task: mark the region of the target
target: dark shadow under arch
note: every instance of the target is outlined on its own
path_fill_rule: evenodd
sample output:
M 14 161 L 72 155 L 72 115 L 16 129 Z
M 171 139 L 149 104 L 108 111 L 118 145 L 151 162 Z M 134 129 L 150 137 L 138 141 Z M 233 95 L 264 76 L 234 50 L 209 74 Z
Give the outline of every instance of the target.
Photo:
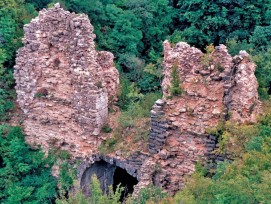
M 126 196 L 127 198 L 128 194 L 133 194 L 134 187 L 138 182 L 137 178 L 132 176 L 124 169 L 113 164 L 111 164 L 103 160 L 96 162 L 86 169 L 81 177 L 80 186 L 84 194 L 88 196 L 91 196 L 91 194 L 89 186 L 91 182 L 91 178 L 95 173 L 101 184 L 101 187 L 104 193 L 108 193 L 109 191 L 109 186 L 112 186 L 114 191 L 115 191 L 118 185 L 119 185 L 124 188 L 124 190 L 121 196 L 121 200 L 122 202 Z
M 121 196 L 121 201 L 123 201 L 125 197 L 129 196 L 128 195 L 133 193 L 134 189 L 134 185 L 137 185 L 138 183 L 138 182 L 137 178 L 134 177 L 127 173 L 127 171 L 119 167 L 116 167 L 116 169 L 114 173 L 113 182 L 113 187 L 114 193 L 116 189 L 118 185 L 119 185 L 124 188 L 124 189 Z

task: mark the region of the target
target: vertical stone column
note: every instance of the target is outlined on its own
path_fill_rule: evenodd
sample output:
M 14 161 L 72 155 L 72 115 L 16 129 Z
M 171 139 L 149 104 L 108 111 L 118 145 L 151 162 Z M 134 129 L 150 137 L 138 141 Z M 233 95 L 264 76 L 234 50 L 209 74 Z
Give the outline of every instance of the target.
M 168 131 L 167 131 L 169 127 L 167 119 L 165 118 L 165 114 L 163 110 L 164 104 L 165 106 L 165 101 L 161 99 L 160 99 L 156 101 L 154 106 L 152 107 L 151 114 L 151 127 L 149 141 L 149 152 L 152 154 L 158 153 L 162 148 L 163 150 L 163 146 L 165 143 L 166 139 L 168 135 Z

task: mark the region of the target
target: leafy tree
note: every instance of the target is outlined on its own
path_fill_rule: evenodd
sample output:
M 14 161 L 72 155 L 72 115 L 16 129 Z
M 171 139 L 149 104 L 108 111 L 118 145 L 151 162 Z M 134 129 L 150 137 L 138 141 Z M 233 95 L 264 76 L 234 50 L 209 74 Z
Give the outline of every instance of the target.
M 248 141 L 244 142 L 245 144 L 246 151 L 241 154 L 239 159 L 234 160 L 232 163 L 224 162 L 226 163 L 220 163 L 217 168 L 216 173 L 212 178 L 204 177 L 200 174 L 196 173 L 188 180 L 185 187 L 182 192 L 178 193 L 175 198 L 176 203 L 196 203 L 200 204 L 211 203 L 269 203 L 271 198 L 268 190 L 271 186 L 270 178 L 271 168 L 271 117 L 269 112 L 260 120 L 260 123 L 254 126 L 256 134 Z M 231 141 L 228 142 L 230 146 Z
M 144 92 L 156 90 L 159 88 L 157 77 L 153 74 L 144 72 L 145 63 L 152 63 L 159 64 L 158 60 L 161 56 L 162 48 L 162 43 L 169 34 L 173 28 L 172 20 L 174 15 L 174 10 L 169 4 L 167 0 L 157 0 L 153 1 L 147 0 L 140 1 L 136 0 L 119 1 L 115 0 L 95 0 L 91 1 L 85 0 L 65 0 L 66 6 L 71 10 L 88 14 L 91 21 L 95 28 L 94 32 L 96 33 L 97 37 L 96 41 L 98 49 L 103 49 L 113 52 L 116 58 L 116 62 L 120 66 L 122 71 L 126 74 L 130 81 L 135 82 L 138 87 Z M 156 56 L 155 59 L 150 56 Z
M 40 10 L 44 8 L 50 3 L 51 3 L 52 0 L 26 0 L 26 3 L 30 3 L 31 4 L 38 10 Z
M 71 195 L 68 199 L 64 197 L 64 198 L 59 199 L 55 202 L 58 204 L 121 204 L 120 200 L 121 196 L 121 193 L 123 190 L 119 185 L 114 193 L 112 187 L 113 186 L 109 187 L 109 191 L 108 195 L 103 193 L 101 188 L 100 183 L 96 175 L 94 175 L 91 180 L 90 187 L 91 195 L 90 197 L 86 197 L 82 192 L 83 191 L 78 191 L 75 195 Z
M 254 31 L 251 37 L 250 36 L 250 41 L 254 46 L 257 49 L 261 49 L 266 50 L 267 48 L 271 48 L 271 43 L 270 45 L 271 39 L 271 25 L 267 26 L 256 26 Z
M 22 28 L 23 24 L 29 21 L 36 13 L 32 6 L 28 4 L 24 4 L 23 0 L 4 0 L 0 2 L 0 121 L 7 120 L 9 117 L 7 112 L 13 108 L 13 104 L 12 101 L 14 97 L 14 91 L 12 90 L 14 85 L 13 72 L 13 68 L 16 50 L 21 46 Z
M 2 204 L 27 203 L 51 203 L 51 201 L 55 199 L 56 195 L 57 182 L 51 174 L 51 169 L 53 162 L 50 157 L 45 157 L 45 154 L 39 149 L 35 150 L 25 143 L 23 134 L 20 128 L 18 127 L 0 126 L 0 154 L 3 161 L 0 170 L 0 199 Z
M 169 4 L 167 0 L 157 0 L 153 1 L 145 0 L 128 0 L 126 3 L 127 8 L 132 11 L 137 18 L 139 18 L 141 23 L 140 28 L 143 34 L 142 42 L 144 47 L 141 53 L 144 59 L 144 55 L 152 51 L 158 52 L 162 52 L 162 43 L 170 32 L 172 28 L 172 19 L 174 15 L 174 10 Z M 149 58 L 145 58 L 146 60 Z
M 248 40 L 254 30 L 255 26 L 266 26 L 269 24 L 270 14 L 270 1 L 266 0 L 246 1 L 227 0 L 211 1 L 191 0 L 187 1 L 183 0 L 178 1 L 179 8 L 179 29 L 181 32 L 183 37 L 190 43 L 199 47 L 204 48 L 208 44 L 213 43 L 217 45 L 221 43 L 225 43 L 227 39 L 234 38 L 238 40 Z
M 133 198 L 128 198 L 126 202 L 128 204 L 142 204 L 155 202 L 153 203 L 159 203 L 162 199 L 166 197 L 166 193 L 163 192 L 161 188 L 154 186 L 147 186 L 149 187 L 140 190 L 139 195 Z
M 255 72 L 259 85 L 258 91 L 261 98 L 266 100 L 269 99 L 269 95 L 271 90 L 271 48 L 268 48 L 267 51 L 262 51 L 257 53 L 257 54 L 252 57 L 253 61 L 256 63 L 257 67 L 256 72 Z

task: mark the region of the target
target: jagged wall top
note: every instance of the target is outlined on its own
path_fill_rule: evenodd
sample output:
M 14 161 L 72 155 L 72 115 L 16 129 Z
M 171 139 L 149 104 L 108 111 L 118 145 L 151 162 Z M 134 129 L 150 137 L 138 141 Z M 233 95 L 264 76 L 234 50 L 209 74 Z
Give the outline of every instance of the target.
M 219 117 L 231 118 L 231 120 L 239 122 L 256 122 L 256 117 L 260 112 L 260 103 L 257 90 L 258 86 L 257 80 L 254 74 L 256 66 L 249 58 L 245 51 L 241 51 L 239 55 L 231 57 L 228 52 L 226 46 L 222 45 L 215 47 L 214 51 L 208 55 L 204 54 L 198 49 L 189 45 L 184 42 L 179 42 L 172 48 L 169 42 L 165 40 L 164 45 L 164 79 L 162 83 L 163 93 L 165 100 L 170 94 L 172 66 L 177 66 L 178 73 L 182 83 L 183 95 L 180 97 L 173 98 L 169 103 L 179 104 L 181 110 L 189 109 L 190 115 L 194 115 L 197 121 L 203 121 L 197 125 L 202 126 L 200 132 L 204 132 L 204 129 L 210 125 L 212 126 L 217 124 L 211 117 L 219 119 Z M 207 124 L 201 119 L 202 115 Z
M 254 73 L 256 67 L 254 63 L 250 61 L 248 55 L 245 51 L 241 51 L 239 55 L 231 57 L 228 52 L 226 46 L 220 45 L 214 48 L 213 52 L 206 54 L 184 42 L 180 42 L 171 47 L 170 42 L 164 41 L 164 78 L 162 83 L 163 95 L 163 100 L 158 100 L 153 107 L 151 113 L 151 124 L 149 142 L 149 153 L 153 154 L 156 163 L 160 165 L 161 171 L 152 178 L 154 182 L 171 192 L 175 192 L 181 189 L 184 183 L 184 176 L 192 174 L 195 170 L 195 165 L 197 161 L 209 160 L 212 165 L 219 161 L 223 161 L 227 155 L 217 155 L 214 150 L 217 148 L 218 137 L 208 134 L 208 129 L 217 126 L 221 120 L 230 120 L 241 123 L 250 122 L 255 122 L 258 114 L 260 113 L 261 103 L 258 98 L 257 88 L 258 84 Z M 182 94 L 177 96 L 172 96 L 172 72 L 175 68 L 181 81 Z
M 65 143 L 65 148 L 78 152 L 83 151 L 87 151 L 88 147 L 93 150 L 97 148 L 97 140 L 91 136 L 98 135 L 102 126 L 106 121 L 108 113 L 108 101 L 116 98 L 117 87 L 119 83 L 119 74 L 113 63 L 113 54 L 104 51 L 98 52 L 95 49 L 93 26 L 91 25 L 87 15 L 71 13 L 65 10 L 57 4 L 52 8 L 43 10 L 39 12 L 39 16 L 32 20 L 29 24 L 24 26 L 24 30 L 25 34 L 23 39 L 24 47 L 18 50 L 14 75 L 16 80 L 17 101 L 22 109 L 26 116 L 23 124 L 29 141 L 48 146 L 50 142 Z

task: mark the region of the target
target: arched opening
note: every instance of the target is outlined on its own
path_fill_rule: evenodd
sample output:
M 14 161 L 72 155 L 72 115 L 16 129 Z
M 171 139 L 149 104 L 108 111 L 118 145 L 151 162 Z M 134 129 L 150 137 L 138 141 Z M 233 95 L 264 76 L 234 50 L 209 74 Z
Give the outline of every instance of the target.
M 108 193 L 110 184 L 111 185 L 113 185 L 113 178 L 114 172 L 116 167 L 104 161 L 99 161 L 97 162 L 96 162 L 84 172 L 82 177 L 81 179 L 81 183 L 80 185 L 82 190 L 85 195 L 90 196 L 91 194 L 89 187 L 91 182 L 91 178 L 95 173 L 100 182 L 102 191 L 105 193 Z
M 82 174 L 80 185 L 82 190 L 85 195 L 90 196 L 91 196 L 91 193 L 89 188 L 91 181 L 92 176 L 95 174 L 99 180 L 101 185 L 102 190 L 105 194 L 109 192 L 109 186 L 112 186 L 114 191 L 116 191 L 118 185 L 121 184 L 119 185 L 125 189 L 122 193 L 121 197 L 121 201 L 123 201 L 128 195 L 133 193 L 134 189 L 134 184 L 135 186 L 138 182 L 137 178 L 130 175 L 126 170 L 119 167 L 113 164 L 111 164 L 103 160 L 96 162 L 84 171 L 83 176 Z
M 115 191 L 118 185 L 120 184 L 120 186 L 124 188 L 124 189 L 121 196 L 121 201 L 123 201 L 125 197 L 129 196 L 128 195 L 133 193 L 134 189 L 134 185 L 137 185 L 138 183 L 138 182 L 137 178 L 134 177 L 127 173 L 127 171 L 121 168 L 117 167 L 114 173 L 113 182 L 113 190 Z

